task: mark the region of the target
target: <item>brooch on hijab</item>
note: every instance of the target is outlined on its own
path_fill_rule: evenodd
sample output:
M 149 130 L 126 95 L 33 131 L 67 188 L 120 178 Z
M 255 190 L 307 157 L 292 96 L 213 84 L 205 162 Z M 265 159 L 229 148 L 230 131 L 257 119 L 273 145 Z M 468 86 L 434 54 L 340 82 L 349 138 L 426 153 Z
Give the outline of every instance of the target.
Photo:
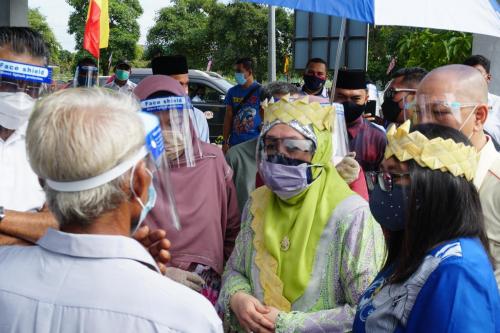
M 282 239 L 281 244 L 281 250 L 283 251 L 287 251 L 290 247 L 290 238 L 289 240 L 288 236 L 286 236 Z

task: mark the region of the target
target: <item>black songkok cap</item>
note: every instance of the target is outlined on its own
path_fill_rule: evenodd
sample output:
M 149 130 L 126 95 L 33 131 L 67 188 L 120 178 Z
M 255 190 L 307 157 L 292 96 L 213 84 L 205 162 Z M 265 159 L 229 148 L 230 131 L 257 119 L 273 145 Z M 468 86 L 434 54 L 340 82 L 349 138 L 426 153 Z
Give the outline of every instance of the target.
M 349 89 L 351 90 L 366 89 L 366 72 L 363 70 L 341 69 L 338 72 L 336 88 Z
M 186 57 L 182 55 L 175 55 L 173 56 L 163 56 L 157 57 L 152 60 L 152 71 L 153 75 L 167 75 L 188 74 L 188 66 Z

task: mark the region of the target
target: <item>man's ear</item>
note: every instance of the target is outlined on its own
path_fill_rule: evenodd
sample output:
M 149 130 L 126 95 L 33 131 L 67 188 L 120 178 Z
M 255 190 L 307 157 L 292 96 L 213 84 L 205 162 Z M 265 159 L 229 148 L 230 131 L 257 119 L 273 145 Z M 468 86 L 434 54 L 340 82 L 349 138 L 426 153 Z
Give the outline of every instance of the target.
M 489 111 L 489 108 L 487 104 L 481 104 L 477 106 L 475 116 L 475 121 L 474 128 L 475 130 L 479 130 L 479 128 L 475 128 L 480 125 L 480 130 L 482 130 L 487 119 Z
M 140 198 L 143 204 L 147 202 L 148 196 L 148 190 L 152 180 L 150 175 L 147 170 L 145 162 L 141 160 L 137 165 L 132 175 L 132 181 L 133 193 Z M 137 199 L 133 198 L 131 199 L 135 201 Z

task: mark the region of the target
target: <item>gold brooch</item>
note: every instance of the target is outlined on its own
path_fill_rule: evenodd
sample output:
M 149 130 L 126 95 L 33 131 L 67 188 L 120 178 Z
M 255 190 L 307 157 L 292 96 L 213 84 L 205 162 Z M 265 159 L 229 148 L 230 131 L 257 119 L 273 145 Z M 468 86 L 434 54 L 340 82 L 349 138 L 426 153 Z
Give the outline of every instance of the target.
M 281 244 L 281 250 L 283 251 L 287 251 L 290 247 L 290 241 L 288 237 L 289 236 L 286 236 L 282 239 Z

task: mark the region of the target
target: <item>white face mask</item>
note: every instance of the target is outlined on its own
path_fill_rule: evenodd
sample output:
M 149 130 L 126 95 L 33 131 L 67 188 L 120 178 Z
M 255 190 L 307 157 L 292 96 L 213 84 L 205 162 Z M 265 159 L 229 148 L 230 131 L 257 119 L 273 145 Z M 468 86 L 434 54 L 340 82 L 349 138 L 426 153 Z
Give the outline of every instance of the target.
M 30 96 L 23 92 L 18 92 L 14 93 L 10 92 L 0 92 L 0 125 L 5 128 L 13 130 L 16 130 L 28 121 L 30 115 L 34 107 L 36 100 Z

